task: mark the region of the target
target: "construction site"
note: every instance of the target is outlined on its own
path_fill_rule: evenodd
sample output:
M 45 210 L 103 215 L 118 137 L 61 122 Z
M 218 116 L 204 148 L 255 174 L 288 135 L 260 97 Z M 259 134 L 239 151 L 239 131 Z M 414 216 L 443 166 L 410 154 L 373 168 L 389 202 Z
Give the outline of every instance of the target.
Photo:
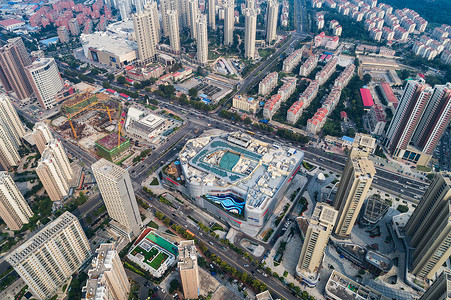
M 129 150 L 129 140 L 121 136 L 121 132 L 125 114 L 122 110 L 121 103 L 115 99 L 104 93 L 95 93 L 86 92 L 78 94 L 71 98 L 65 101 L 61 109 L 60 116 L 52 121 L 52 125 L 56 127 L 60 133 L 66 137 L 76 141 L 81 147 L 91 152 L 116 162 L 116 159 L 124 157 L 123 151 Z M 102 147 L 105 139 L 109 141 L 107 147 Z

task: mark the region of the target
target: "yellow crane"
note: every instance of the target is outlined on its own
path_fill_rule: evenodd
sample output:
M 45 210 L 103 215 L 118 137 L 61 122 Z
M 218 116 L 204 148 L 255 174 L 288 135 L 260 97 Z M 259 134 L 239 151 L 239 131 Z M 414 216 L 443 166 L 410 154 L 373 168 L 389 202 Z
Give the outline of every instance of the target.
M 105 111 L 106 111 L 109 117 L 110 123 L 112 120 L 111 115 L 111 111 L 109 107 L 104 104 L 103 105 L 104 108 L 99 108 L 87 107 L 76 113 L 72 115 L 71 116 L 67 115 L 68 120 L 72 130 L 75 139 L 78 139 L 75 129 L 71 120 L 74 116 L 85 110 Z

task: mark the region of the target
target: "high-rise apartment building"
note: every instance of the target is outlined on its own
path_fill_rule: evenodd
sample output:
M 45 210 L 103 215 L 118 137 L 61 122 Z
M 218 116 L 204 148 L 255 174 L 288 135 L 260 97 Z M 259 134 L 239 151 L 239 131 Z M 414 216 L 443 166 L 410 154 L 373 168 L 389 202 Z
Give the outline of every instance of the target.
M 167 12 L 168 20 L 169 32 L 169 36 L 170 46 L 172 50 L 178 53 L 181 49 L 180 39 L 179 20 L 178 12 L 175 10 L 170 10 Z
M 38 58 L 30 65 L 26 67 L 26 72 L 29 80 L 33 89 L 34 93 L 42 107 L 45 109 L 49 109 L 54 107 L 57 103 L 55 96 L 64 88 L 63 82 L 61 77 L 56 63 L 53 58 Z
M 300 256 L 296 269 L 297 276 L 310 286 L 315 286 L 318 280 L 318 276 L 324 254 L 325 249 L 327 245 L 335 223 L 336 221 L 338 212 L 331 206 L 325 203 L 317 203 L 311 217 L 302 216 L 297 219 L 300 229 L 304 238 L 304 242 L 302 248 Z
M 253 8 L 246 8 L 245 11 L 245 49 L 244 47 L 245 53 L 245 57 L 249 59 L 255 59 L 255 49 L 256 31 L 257 17 L 256 10 Z
M 208 0 L 208 23 L 211 30 L 215 30 L 216 28 L 216 0 Z
M 189 18 L 190 27 L 191 35 L 192 38 L 197 40 L 197 22 L 199 15 L 199 5 L 198 0 L 188 0 Z
M 451 270 L 445 269 L 437 278 L 432 284 L 423 294 L 418 300 L 429 300 L 433 299 L 440 300 L 447 300 L 451 299 Z
M 77 218 L 69 212 L 66 212 L 47 225 L 35 235 L 27 240 L 6 257 L 6 261 L 11 265 L 24 281 L 37 299 L 47 299 L 53 296 L 67 281 L 87 260 L 91 255 L 91 251 L 88 240 Z
M 78 36 L 80 33 L 80 28 L 78 22 L 79 21 L 75 18 L 71 18 L 73 19 L 70 19 L 68 25 L 70 32 L 73 36 Z
M 97 255 L 92 259 L 91 267 L 88 272 L 88 278 L 86 284 L 82 290 L 82 300 L 94 300 L 98 299 L 107 300 L 115 300 L 128 299 L 130 291 L 130 283 L 128 280 L 124 267 L 118 254 L 113 244 L 106 243 L 100 245 L 95 252 Z
M 62 43 L 68 43 L 70 40 L 69 32 L 66 26 L 60 26 L 59 28 L 58 26 L 57 32 L 59 40 Z
M 46 147 L 47 143 L 48 143 L 53 140 L 53 136 L 49 128 L 45 122 L 41 121 L 34 124 L 36 125 L 33 128 L 33 139 L 38 149 L 38 151 L 42 154 Z
M 41 155 L 41 158 L 36 169 L 36 172 L 46 191 L 52 201 L 59 201 L 68 194 L 70 186 L 69 181 L 73 177 L 73 172 L 64 149 L 60 141 L 54 139 L 48 143 Z
M 451 119 L 451 83 L 447 83 L 446 85 L 437 85 L 435 86 L 431 97 L 425 109 L 422 117 L 413 135 L 411 143 L 423 151 L 421 152 L 430 157 L 449 124 Z
M 12 141 L 17 147 L 22 145 L 21 139 L 25 134 L 25 129 L 20 119 L 16 110 L 13 106 L 10 99 L 7 95 L 0 94 L 0 118 L 4 123 L 6 127 Z
M 26 66 L 32 63 L 32 60 L 27 50 L 21 37 L 15 37 L 17 38 L 12 38 L 7 40 L 7 42 L 16 46 L 17 46 L 20 56 L 23 61 L 23 65 Z
M 451 120 L 451 84 L 441 85 L 436 85 L 433 89 L 422 79 L 408 81 L 392 121 L 387 131 L 385 145 L 394 158 L 407 160 L 422 165 L 427 165 L 436 146 Z
M 412 273 L 420 278 L 429 279 L 433 278 L 438 270 L 451 255 L 451 173 L 444 173 L 442 174 L 437 174 L 423 196 L 415 210 L 406 225 L 405 230 L 410 239 L 410 245 L 415 248 L 413 255 Z
M 112 223 L 121 233 L 127 235 L 130 239 L 130 231 L 134 236 L 138 236 L 140 232 L 141 218 L 132 183 L 128 171 L 103 158 L 92 165 L 92 170 L 107 210 L 110 217 L 119 224 Z
M 24 67 L 31 62 L 30 58 L 20 37 L 9 41 L 7 44 L 0 48 L 0 80 L 3 86 L 6 91 L 14 91 L 18 99 L 26 99 L 32 96 L 33 90 L 27 77 Z
M 232 45 L 233 43 L 234 20 L 234 11 L 235 5 L 234 0 L 224 0 L 223 4 L 224 8 L 224 44 L 227 45 Z
M 156 46 L 159 41 L 160 36 L 159 35 L 160 28 L 159 27 L 159 20 L 157 6 L 156 2 L 150 0 L 145 6 L 143 11 L 139 13 L 135 13 L 133 16 L 133 20 L 135 32 L 135 36 L 138 48 L 138 54 L 139 60 L 141 64 L 147 64 L 153 60 L 155 56 L 156 52 Z
M 199 295 L 199 273 L 197 259 L 197 252 L 195 244 L 193 240 L 189 240 L 187 241 L 181 241 L 178 247 L 178 251 L 179 255 L 178 260 L 178 267 L 182 284 L 183 291 L 185 299 L 197 299 Z
M 0 216 L 6 224 L 11 230 L 18 230 L 22 228 L 23 224 L 28 224 L 30 219 L 33 215 L 32 211 L 9 174 L 8 176 L 7 172 L 0 172 Z
M 198 36 L 197 41 L 197 59 L 199 63 L 203 66 L 206 66 L 208 61 L 208 41 L 207 20 L 206 15 L 201 14 L 198 19 L 197 22 L 197 32 Z
M 6 170 L 13 166 L 17 166 L 20 161 L 20 156 L 18 152 L 19 146 L 22 144 L 21 139 L 25 134 L 25 130 L 20 120 L 16 111 L 10 101 L 9 97 L 3 94 L 0 94 L 0 163 L 3 169 Z
M 267 3 L 267 9 L 266 30 L 266 42 L 269 43 L 273 42 L 276 39 L 277 35 L 276 35 L 278 16 L 279 4 L 277 0 L 269 0 Z
M 337 221 L 334 232 L 339 238 L 346 238 L 350 237 L 351 232 L 373 180 L 376 171 L 372 162 L 366 157 L 374 151 L 376 146 L 375 139 L 367 135 L 357 134 L 348 157 L 346 165 L 339 183 L 336 195 L 334 201 L 334 207 L 338 212 Z

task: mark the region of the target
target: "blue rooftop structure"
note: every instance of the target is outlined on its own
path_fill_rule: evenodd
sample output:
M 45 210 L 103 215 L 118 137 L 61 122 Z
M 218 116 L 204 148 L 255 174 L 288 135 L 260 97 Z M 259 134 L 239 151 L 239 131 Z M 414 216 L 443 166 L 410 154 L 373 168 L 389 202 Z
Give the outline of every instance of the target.
M 343 135 L 342 140 L 346 141 L 350 143 L 353 143 L 354 139 L 350 137 L 346 136 L 344 136 Z

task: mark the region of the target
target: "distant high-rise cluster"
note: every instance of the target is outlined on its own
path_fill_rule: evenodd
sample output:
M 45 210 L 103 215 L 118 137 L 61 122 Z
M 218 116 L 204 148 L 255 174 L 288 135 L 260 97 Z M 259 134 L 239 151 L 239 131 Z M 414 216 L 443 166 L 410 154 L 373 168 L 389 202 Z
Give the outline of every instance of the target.
M 278 18 L 279 4 L 277 0 L 268 0 L 267 4 L 266 29 L 266 41 L 269 43 L 273 42 L 276 38 L 277 22 Z
M 16 111 L 13 106 L 8 96 L 1 94 L 0 97 L 0 163 L 4 170 L 8 170 L 10 167 L 17 166 L 20 161 L 20 157 L 18 152 L 19 148 L 22 144 L 21 139 L 25 134 L 25 130 Z
M 407 160 L 422 165 L 427 165 L 437 144 L 440 140 L 451 120 L 451 83 L 444 85 L 437 85 L 433 88 L 427 84 L 423 79 L 416 80 L 408 80 L 398 106 L 386 134 L 386 140 L 385 145 L 394 158 Z
M 245 57 L 249 59 L 255 59 L 255 47 L 256 33 L 257 19 L 257 15 L 255 10 L 252 6 L 251 8 L 246 8 L 244 13 L 245 17 Z
M 13 267 L 27 285 L 37 299 L 47 299 L 53 296 L 82 265 L 88 260 L 91 255 L 91 249 L 87 238 L 77 218 L 69 212 L 65 212 L 12 252 L 6 257 L 6 261 Z
M 207 19 L 206 15 L 203 15 L 203 14 L 198 17 L 197 22 L 197 59 L 199 63 L 200 64 L 205 66 L 207 64 L 208 56 L 208 38 L 207 23 Z
M 155 1 L 149 1 L 145 6 L 143 11 L 134 14 L 133 19 L 135 32 L 135 36 L 138 48 L 138 57 L 141 64 L 146 64 L 150 62 L 154 59 L 156 52 L 156 46 L 160 39 L 160 29 L 158 12 L 157 5 Z
M 179 17 L 177 10 L 170 10 L 167 12 L 168 18 L 169 34 L 169 38 L 171 49 L 175 51 L 176 52 L 180 52 L 181 48 L 180 41 Z
M 234 20 L 234 9 L 235 5 L 234 0 L 224 0 L 223 4 L 225 13 L 224 16 L 224 44 L 227 45 L 232 45 L 233 43 Z

